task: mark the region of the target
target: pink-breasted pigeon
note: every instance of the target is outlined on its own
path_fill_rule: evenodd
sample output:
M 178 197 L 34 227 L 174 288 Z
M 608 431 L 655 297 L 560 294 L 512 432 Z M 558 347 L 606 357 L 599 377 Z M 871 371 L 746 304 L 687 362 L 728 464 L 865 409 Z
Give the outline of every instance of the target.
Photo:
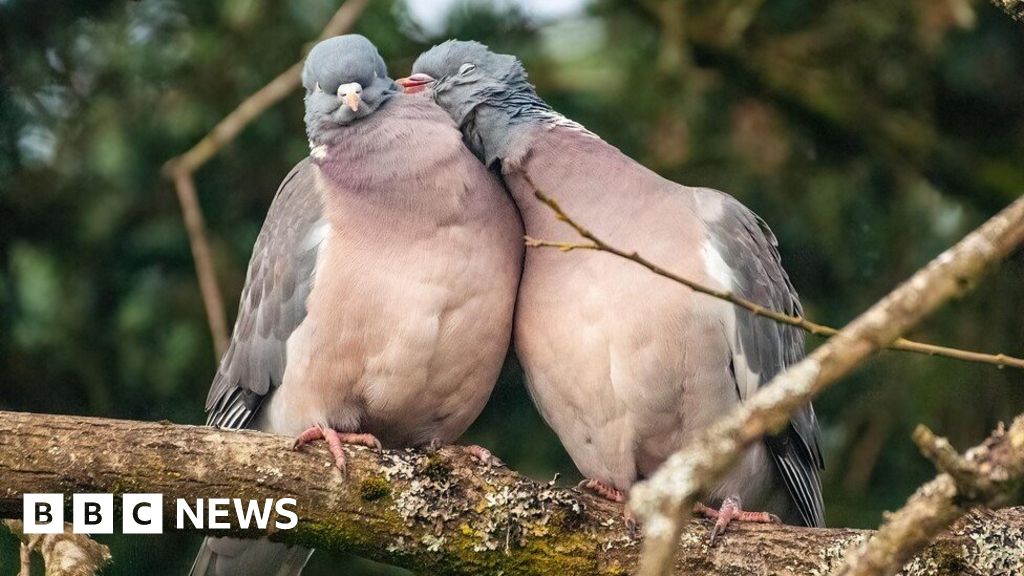
M 517 305 L 513 339 L 534 401 L 592 487 L 606 496 L 621 501 L 635 482 L 649 475 L 669 456 L 804 355 L 801 330 L 752 315 L 725 302 L 695 292 L 611 254 L 587 250 L 568 252 L 532 248 L 527 252 Z M 519 61 L 474 42 L 447 41 L 417 58 L 410 77 L 398 81 L 409 92 L 427 90 L 460 126 L 465 140 L 485 165 L 500 172 L 519 209 L 529 237 L 578 243 L 581 239 L 536 198 L 534 186 L 557 201 L 566 212 L 605 241 L 627 251 L 635 251 L 677 273 L 793 316 L 802 313 L 798 297 L 782 266 L 773 233 L 761 219 L 734 198 L 716 190 L 683 186 L 663 178 L 553 109 L 538 96 Z M 767 520 L 771 515 L 742 510 L 765 510 L 792 524 L 822 526 L 823 514 L 819 470 L 823 465 L 817 420 L 810 404 L 797 413 L 786 430 L 751 448 L 727 478 L 707 497 L 720 509 L 703 508 L 718 520 L 711 539 L 732 519 Z
M 429 97 L 404 95 L 389 77 L 376 48 L 363 36 L 347 35 L 326 40 L 314 46 L 304 65 L 305 122 L 312 153 L 288 174 L 275 197 L 254 248 L 232 339 L 210 390 L 207 402 L 208 424 L 229 428 L 252 428 L 297 437 L 297 445 L 321 438 L 327 440 L 339 468 L 344 468 L 343 442 L 389 447 L 412 447 L 455 441 L 478 416 L 489 397 L 509 347 L 513 310 L 522 261 L 522 228 L 515 207 L 497 179 L 465 148 L 456 125 Z M 207 538 L 191 573 L 206 576 L 299 575 L 311 551 L 262 540 Z

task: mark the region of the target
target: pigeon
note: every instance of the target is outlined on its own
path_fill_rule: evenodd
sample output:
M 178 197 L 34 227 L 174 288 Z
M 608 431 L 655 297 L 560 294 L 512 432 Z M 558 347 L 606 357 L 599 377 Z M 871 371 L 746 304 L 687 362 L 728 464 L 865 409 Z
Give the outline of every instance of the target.
M 527 253 L 517 301 L 513 338 L 532 398 L 586 479 L 583 485 L 612 500 L 624 502 L 633 483 L 649 476 L 668 458 L 804 355 L 803 336 L 799 329 L 756 316 L 725 302 L 693 291 L 612 254 L 591 250 L 564 251 L 533 249 Z M 734 198 L 714 189 L 684 186 L 660 177 L 587 129 L 553 110 L 534 90 L 519 59 L 492 52 L 480 43 L 451 40 L 429 49 L 414 62 L 411 76 L 398 80 L 407 93 L 427 92 L 449 113 L 482 163 L 501 175 L 520 212 L 528 237 L 576 244 L 583 240 L 534 195 L 539 191 L 557 201 L 566 213 L 607 243 L 628 252 L 637 251 L 666 269 L 786 314 L 801 315 L 800 300 L 781 263 L 776 238 L 764 221 Z M 728 476 L 710 493 L 700 511 L 717 520 L 711 541 L 734 519 L 820 526 L 824 523 L 819 471 L 823 466 L 819 428 L 812 405 L 800 409 L 784 430 L 749 449 Z
M 495 175 L 488 172 L 464 145 L 455 123 L 429 97 L 404 95 L 391 78 L 374 44 L 360 35 L 346 35 L 323 40 L 312 49 L 304 63 L 305 121 L 311 153 L 294 167 L 279 188 L 254 247 L 232 340 L 211 386 L 207 401 L 208 425 L 234 429 L 249 428 L 296 437 L 296 446 L 326 439 L 337 468 L 345 467 L 344 443 L 393 448 L 438 445 L 456 440 L 478 416 L 492 392 L 510 345 L 514 304 L 523 258 L 522 228 L 515 206 Z M 289 576 L 299 574 L 312 551 L 263 540 L 206 538 L 192 571 L 195 576 Z M 473 447 L 480 459 L 489 459 L 487 450 Z

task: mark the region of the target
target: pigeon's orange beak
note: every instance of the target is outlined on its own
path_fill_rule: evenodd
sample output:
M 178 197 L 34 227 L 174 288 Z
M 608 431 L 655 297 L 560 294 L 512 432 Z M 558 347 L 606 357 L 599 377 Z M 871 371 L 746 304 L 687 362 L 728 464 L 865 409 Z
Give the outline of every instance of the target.
M 423 73 L 417 73 L 408 77 L 399 79 L 395 82 L 402 87 L 404 92 L 410 94 L 420 92 L 426 89 L 429 85 L 435 81 L 433 77 Z
M 358 83 L 353 82 L 339 86 L 337 94 L 340 101 L 346 105 L 354 112 L 358 111 L 359 106 L 361 102 L 362 86 Z
M 346 95 L 344 99 L 346 105 L 354 112 L 358 110 L 361 100 L 358 94 L 354 92 L 351 92 Z

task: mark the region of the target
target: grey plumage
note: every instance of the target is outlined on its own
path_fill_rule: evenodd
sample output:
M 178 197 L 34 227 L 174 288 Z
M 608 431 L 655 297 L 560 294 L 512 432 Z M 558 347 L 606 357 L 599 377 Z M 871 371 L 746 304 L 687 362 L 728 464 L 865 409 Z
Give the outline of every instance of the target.
M 668 456 L 804 354 L 800 330 L 751 315 L 724 302 L 700 295 L 606 253 L 531 250 L 527 253 L 516 312 L 515 342 L 534 400 L 584 474 L 622 491 L 652 472 Z M 727 289 L 765 306 L 791 314 L 800 312 L 799 300 L 781 264 L 773 234 L 756 215 L 733 198 L 719 191 L 681 186 L 651 172 L 577 124 L 555 112 L 537 96 L 520 63 L 511 56 L 494 54 L 476 42 L 448 41 L 422 54 L 412 69 L 417 82 L 432 80 L 433 97 L 458 123 L 469 146 L 485 164 L 500 170 L 518 206 L 528 235 L 555 241 L 579 240 L 535 196 L 526 177 L 599 236 L 623 249 L 640 251 L 649 258 L 697 281 Z M 790 523 L 823 525 L 819 470 L 822 465 L 818 426 L 811 405 L 794 416 L 789 428 L 750 450 L 712 496 L 716 501 L 737 494 L 746 506 L 774 512 Z
M 287 339 L 306 316 L 306 300 L 312 290 L 317 253 L 325 233 L 321 195 L 310 192 L 316 189 L 315 170 L 308 158 L 295 166 L 282 183 L 273 201 L 253 250 L 231 342 L 223 358 L 208 395 L 206 406 L 209 425 L 235 429 L 247 427 L 267 394 L 281 384 L 284 375 Z
M 455 124 L 431 99 L 399 94 L 375 48 L 362 36 L 349 35 L 324 41 L 310 52 L 303 75 L 311 156 L 292 169 L 276 195 L 253 251 L 231 344 L 219 368 L 208 397 L 209 424 L 233 428 L 246 427 L 294 436 L 315 425 L 341 432 L 373 434 L 386 447 L 412 447 L 456 440 L 479 414 L 491 392 L 509 345 L 516 288 L 521 270 L 522 230 L 514 205 L 497 180 L 464 147 Z M 300 572 L 311 551 L 269 542 L 221 538 L 205 540 L 192 572 L 196 576 L 295 576 Z
M 763 220 L 732 197 L 716 191 L 704 190 L 702 194 L 718 196 L 716 200 L 725 205 L 718 218 L 706 219 L 714 245 L 734 274 L 735 291 L 745 298 L 792 316 L 802 316 L 803 312 L 797 293 L 781 264 L 775 236 Z M 770 454 L 800 512 L 803 523 L 810 526 L 824 526 L 824 514 L 818 470 L 824 467 L 820 446 L 819 429 L 813 408 L 809 405 L 799 410 L 791 421 L 789 429 L 780 434 L 766 438 Z M 787 367 L 800 361 L 804 355 L 803 330 L 744 312 L 738 312 L 734 354 L 742 355 L 750 371 L 758 375 L 756 382 L 740 384 L 736 376 L 740 399 L 746 399 L 756 388 L 769 382 Z

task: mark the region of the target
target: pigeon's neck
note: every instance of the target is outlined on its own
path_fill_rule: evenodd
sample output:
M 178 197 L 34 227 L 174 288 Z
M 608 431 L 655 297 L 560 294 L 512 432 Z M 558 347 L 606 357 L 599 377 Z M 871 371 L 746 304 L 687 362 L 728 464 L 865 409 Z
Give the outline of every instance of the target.
M 529 126 L 504 109 L 484 104 L 476 108 L 475 113 L 467 118 L 463 126 L 463 132 L 467 144 L 486 166 L 490 166 L 497 162 L 505 162 L 510 156 L 516 143 L 520 142 L 524 133 Z
M 566 119 L 556 112 L 536 94 L 532 86 L 524 82 L 521 86 L 513 86 L 500 92 L 488 94 L 463 120 L 462 129 L 468 145 L 486 165 L 490 166 L 497 162 L 504 163 L 515 158 L 529 145 L 526 141 L 531 131 L 540 124 L 555 124 Z

